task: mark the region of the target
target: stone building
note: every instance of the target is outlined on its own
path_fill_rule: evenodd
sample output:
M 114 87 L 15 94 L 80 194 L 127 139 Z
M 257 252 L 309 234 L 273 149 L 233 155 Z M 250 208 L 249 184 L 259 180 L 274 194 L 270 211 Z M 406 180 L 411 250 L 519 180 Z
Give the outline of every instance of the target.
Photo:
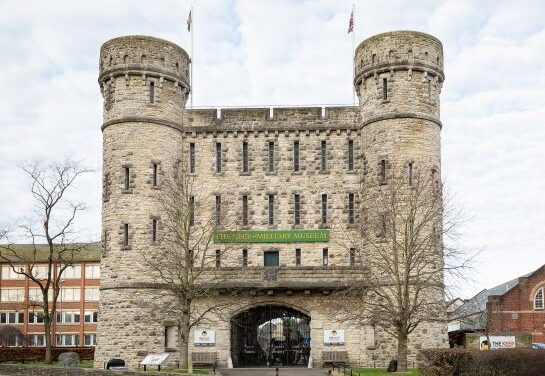
M 205 343 L 192 336 L 190 352 L 216 351 L 218 365 L 321 365 L 324 350 L 346 351 L 351 364 L 383 364 L 395 356 L 395 341 L 376 327 L 351 324 L 342 320 L 330 292 L 347 286 L 364 272 L 365 254 L 355 253 L 355 224 L 360 220 L 356 193 L 365 174 L 375 185 L 384 183 L 390 166 L 420 163 L 419 169 L 440 174 L 440 143 L 439 96 L 444 78 L 442 44 L 434 37 L 420 32 L 398 31 L 376 35 L 362 42 L 355 52 L 354 83 L 360 106 L 328 107 L 189 109 L 184 106 L 191 88 L 188 75 L 190 60 L 185 50 L 167 41 L 142 35 L 114 38 L 101 46 L 99 83 L 104 98 L 103 147 L 103 242 L 100 319 L 95 364 L 99 367 L 110 358 L 122 357 L 134 368 L 147 353 L 165 351 L 172 347 L 169 323 L 159 313 L 144 313 L 136 292 L 154 279 L 138 256 L 160 246 L 154 240 L 162 221 L 157 199 L 161 194 L 161 180 L 173 166 L 176 155 L 187 159 L 191 174 L 202 184 L 211 212 L 228 203 L 243 226 L 230 235 L 244 237 L 244 243 L 225 252 L 225 242 L 217 238 L 216 267 L 230 275 L 215 298 L 229 302 L 226 312 L 197 328 L 215 337 Z M 437 323 L 422 324 L 410 337 L 409 359 L 414 360 L 418 348 L 446 346 L 446 328 Z M 296 328 L 292 338 L 286 338 L 286 316 Z M 151 289 L 147 299 L 155 299 Z M 198 303 L 206 307 L 210 299 Z

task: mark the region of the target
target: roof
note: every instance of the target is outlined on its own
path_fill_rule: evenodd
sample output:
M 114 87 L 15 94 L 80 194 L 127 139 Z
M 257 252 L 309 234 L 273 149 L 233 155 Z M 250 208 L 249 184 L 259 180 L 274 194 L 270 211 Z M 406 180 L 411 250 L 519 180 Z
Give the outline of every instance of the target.
M 9 247 L 14 251 L 7 251 L 0 248 L 0 254 L 4 255 L 8 257 L 14 253 L 22 259 L 28 262 L 46 262 L 49 254 L 49 249 L 47 244 L 14 244 Z M 74 253 L 74 261 L 100 261 L 101 256 L 102 246 L 100 242 L 95 242 L 87 244 L 73 244 L 82 249 Z M 0 264 L 7 262 L 0 259 Z M 36 249 L 36 256 L 34 256 L 34 246 Z

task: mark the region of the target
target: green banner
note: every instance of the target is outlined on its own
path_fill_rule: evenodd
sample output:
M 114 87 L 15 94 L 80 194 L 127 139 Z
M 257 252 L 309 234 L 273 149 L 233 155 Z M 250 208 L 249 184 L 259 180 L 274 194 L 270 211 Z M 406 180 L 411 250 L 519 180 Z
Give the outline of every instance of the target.
M 214 243 L 294 243 L 317 242 L 329 242 L 329 230 L 272 230 L 270 231 L 216 231 L 214 234 Z

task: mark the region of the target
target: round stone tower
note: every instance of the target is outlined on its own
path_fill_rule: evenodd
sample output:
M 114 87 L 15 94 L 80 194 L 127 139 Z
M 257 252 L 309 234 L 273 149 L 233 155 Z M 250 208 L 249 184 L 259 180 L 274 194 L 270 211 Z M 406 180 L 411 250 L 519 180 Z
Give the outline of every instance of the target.
M 189 56 L 182 48 L 168 41 L 146 36 L 126 36 L 113 39 L 103 44 L 100 51 L 100 74 L 98 80 L 104 100 L 103 117 L 103 195 L 102 224 L 104 249 L 101 264 L 101 295 L 100 318 L 97 330 L 98 340 L 95 356 L 95 366 L 101 368 L 110 358 L 122 358 L 132 367 L 137 366 L 137 354 L 133 349 L 145 349 L 149 351 L 164 351 L 163 336 L 164 327 L 142 317 L 140 308 L 146 299 L 139 291 L 145 290 L 146 283 L 152 282 L 139 256 L 155 242 L 154 236 L 160 223 L 160 214 L 157 199 L 161 189 L 161 177 L 173 162 L 173 157 L 181 152 L 182 138 L 181 129 L 186 100 L 190 90 L 188 74 Z
M 439 119 L 440 107 L 439 96 L 444 79 L 443 66 L 443 51 L 441 42 L 437 38 L 424 33 L 412 31 L 394 31 L 376 35 L 365 40 L 357 47 L 355 55 L 354 84 L 359 100 L 362 117 L 362 149 L 365 153 L 366 173 L 370 181 L 384 178 L 384 167 L 387 175 L 393 166 L 400 168 L 412 164 L 421 171 L 425 168 L 439 175 L 440 168 L 440 137 L 441 123 Z

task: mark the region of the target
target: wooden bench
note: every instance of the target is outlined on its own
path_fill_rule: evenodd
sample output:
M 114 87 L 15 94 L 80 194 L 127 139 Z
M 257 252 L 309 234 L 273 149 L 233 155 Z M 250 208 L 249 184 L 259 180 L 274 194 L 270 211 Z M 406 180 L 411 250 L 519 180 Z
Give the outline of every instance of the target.
M 323 365 L 329 364 L 338 365 L 344 365 L 348 364 L 348 355 L 347 351 L 323 351 Z
M 192 355 L 192 361 L 193 365 L 197 364 L 202 365 L 206 365 L 210 366 L 215 369 L 217 353 L 215 352 L 193 352 Z

